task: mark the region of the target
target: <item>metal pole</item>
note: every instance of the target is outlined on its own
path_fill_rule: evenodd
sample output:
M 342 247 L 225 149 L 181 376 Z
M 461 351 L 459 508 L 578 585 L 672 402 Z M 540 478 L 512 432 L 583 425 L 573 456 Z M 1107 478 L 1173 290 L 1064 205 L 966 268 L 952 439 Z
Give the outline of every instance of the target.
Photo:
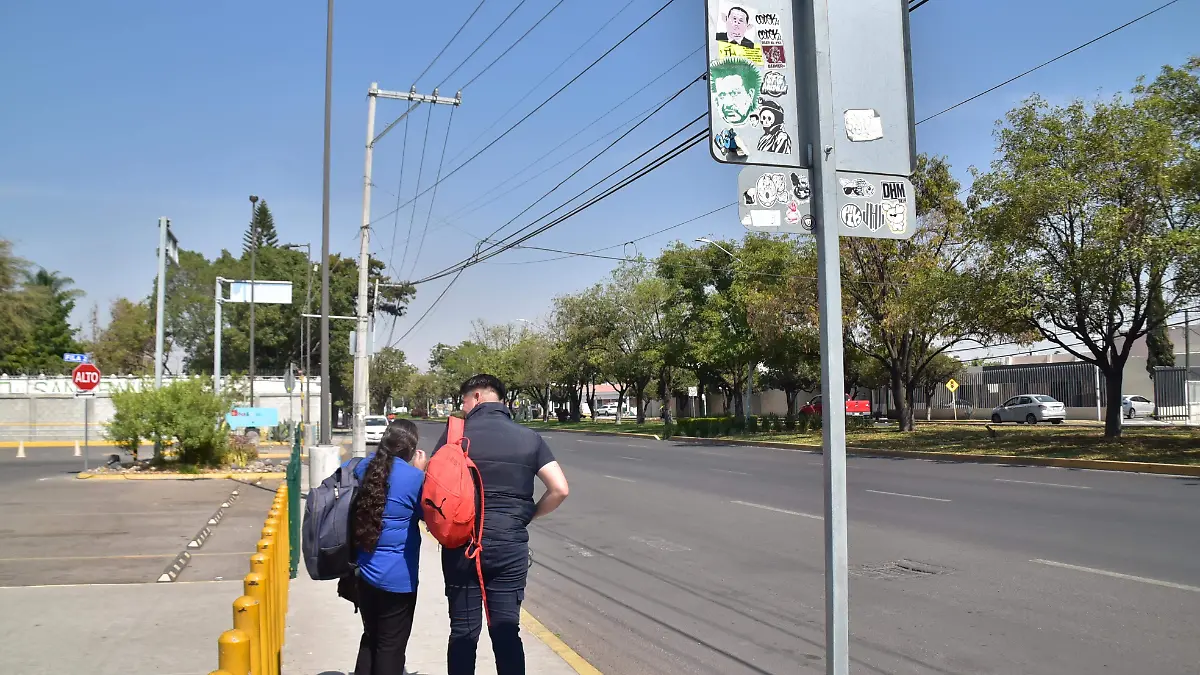
M 368 375 L 369 362 L 367 353 L 369 269 L 370 251 L 370 208 L 374 129 L 377 98 L 374 93 L 378 84 L 372 82 L 368 96 L 368 115 L 364 166 L 362 224 L 360 234 L 360 250 L 359 263 L 353 383 L 353 437 L 352 454 L 356 457 L 366 457 L 365 426 L 365 417 L 367 413 Z
M 1096 408 L 1096 417 L 1097 421 L 1103 421 L 1103 416 L 1101 400 L 1100 370 L 1098 366 L 1094 366 L 1094 379 Z
M 258 196 L 251 195 L 249 199 L 252 205 L 251 214 L 251 239 L 250 262 L 251 266 L 250 283 L 250 320 L 249 343 L 249 376 L 250 380 L 249 391 L 251 408 L 255 405 L 254 389 L 255 385 L 255 329 L 256 325 L 255 318 L 256 255 L 258 244 L 255 213 Z
M 802 42 L 800 53 L 808 55 L 807 92 L 800 92 L 799 110 L 805 110 L 799 118 L 808 124 L 813 145 L 809 147 L 813 181 L 812 202 L 818 257 L 818 275 L 822 396 L 824 476 L 826 675 L 848 675 L 848 567 L 845 438 L 843 340 L 841 306 L 840 251 L 838 230 L 836 164 L 829 26 L 829 0 L 794 0 L 795 14 Z
M 747 377 L 745 391 L 745 398 L 744 413 L 746 418 L 748 418 L 752 415 L 751 411 L 752 389 L 753 364 L 751 361 L 747 366 Z
M 159 236 L 158 253 L 156 323 L 155 352 L 155 388 L 161 388 L 164 368 L 163 358 L 164 344 L 164 325 L 165 283 L 167 235 L 168 221 L 166 217 L 159 217 Z
M 222 318 L 222 286 L 223 278 L 217 276 L 215 284 L 214 340 L 214 366 L 213 385 L 214 393 L 219 395 L 221 391 L 221 368 L 223 323 Z
M 322 249 L 321 318 L 320 324 L 321 396 L 320 421 L 321 426 L 320 443 L 325 446 L 331 444 L 331 407 L 329 349 L 330 334 L 329 330 L 330 296 L 330 175 L 331 133 L 331 93 L 332 85 L 334 0 L 327 0 L 327 25 L 326 48 L 323 153 Z
M 1185 371 L 1183 380 L 1184 394 L 1186 406 L 1187 422 L 1190 425 L 1192 421 L 1192 407 L 1190 377 L 1191 373 L 1190 366 L 1190 314 L 1189 310 L 1184 310 L 1184 344 L 1185 348 L 1184 359 L 1184 365 Z
M 83 398 L 84 408 L 84 423 L 85 421 L 84 431 L 83 468 L 85 472 L 88 470 L 89 427 L 89 398 Z M 137 460 L 136 449 L 134 459 Z

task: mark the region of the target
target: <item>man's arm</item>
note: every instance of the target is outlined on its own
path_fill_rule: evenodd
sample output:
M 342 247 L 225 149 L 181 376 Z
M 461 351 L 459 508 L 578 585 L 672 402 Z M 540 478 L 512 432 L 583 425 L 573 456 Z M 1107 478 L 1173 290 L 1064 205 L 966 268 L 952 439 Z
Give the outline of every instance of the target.
M 546 491 L 538 501 L 533 520 L 548 515 L 559 507 L 569 495 L 569 487 L 566 477 L 557 461 L 551 461 L 543 466 L 536 474 L 546 487 Z

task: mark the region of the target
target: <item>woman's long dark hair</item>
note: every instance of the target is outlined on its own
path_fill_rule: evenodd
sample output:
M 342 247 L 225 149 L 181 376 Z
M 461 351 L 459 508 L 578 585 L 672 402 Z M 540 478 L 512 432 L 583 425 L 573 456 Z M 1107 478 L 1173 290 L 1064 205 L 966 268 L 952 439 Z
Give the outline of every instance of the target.
M 387 501 L 389 477 L 396 457 L 408 463 L 414 457 L 418 439 L 418 429 L 410 420 L 397 420 L 390 423 L 383 434 L 376 452 L 366 469 L 363 480 L 357 494 L 354 515 L 354 535 L 356 547 L 364 551 L 374 552 L 381 534 L 384 509 Z

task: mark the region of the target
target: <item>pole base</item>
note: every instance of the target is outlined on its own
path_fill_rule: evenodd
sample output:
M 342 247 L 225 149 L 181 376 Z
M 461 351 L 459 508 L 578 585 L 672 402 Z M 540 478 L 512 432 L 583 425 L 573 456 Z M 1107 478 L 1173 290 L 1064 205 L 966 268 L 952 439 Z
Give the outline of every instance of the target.
M 319 483 L 334 473 L 342 463 L 342 457 L 343 447 L 339 445 L 316 445 L 308 447 L 307 482 L 302 482 L 302 492 L 307 492 L 309 486 Z

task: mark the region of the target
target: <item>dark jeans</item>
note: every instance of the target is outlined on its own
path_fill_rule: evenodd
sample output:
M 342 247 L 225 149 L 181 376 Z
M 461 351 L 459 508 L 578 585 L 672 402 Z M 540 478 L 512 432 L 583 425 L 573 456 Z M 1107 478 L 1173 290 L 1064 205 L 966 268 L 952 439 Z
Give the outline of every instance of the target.
M 360 578 L 359 583 L 359 606 L 364 628 L 355 669 L 355 675 L 403 675 L 405 671 L 405 654 L 412 627 L 417 593 L 392 593 L 375 587 Z
M 447 594 L 451 627 L 447 656 L 447 675 L 474 675 L 478 640 L 484 621 L 480 588 L 477 584 L 466 586 L 447 586 Z M 524 597 L 524 590 L 511 590 L 493 589 L 488 583 L 487 596 L 491 622 L 489 633 L 493 646 L 498 675 L 524 675 L 526 671 L 523 647 L 519 632 L 520 607 Z

